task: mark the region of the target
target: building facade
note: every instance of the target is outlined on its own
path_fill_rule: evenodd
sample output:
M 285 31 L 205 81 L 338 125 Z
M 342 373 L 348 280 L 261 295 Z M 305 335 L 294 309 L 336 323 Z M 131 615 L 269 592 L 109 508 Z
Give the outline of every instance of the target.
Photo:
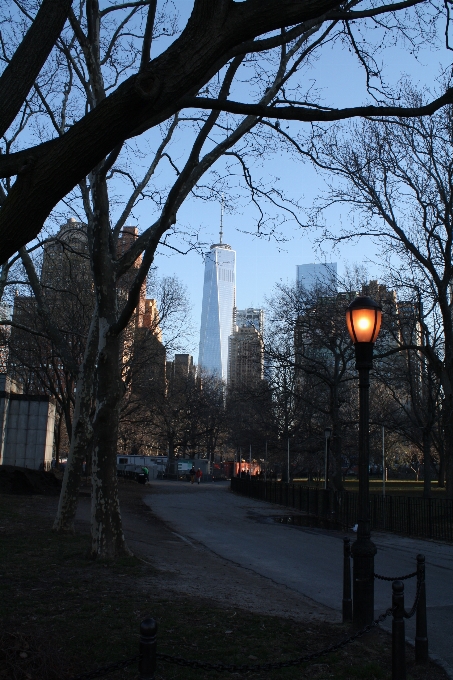
M 248 308 L 241 310 L 234 308 L 234 325 L 238 327 L 248 327 L 252 326 L 261 334 L 263 334 L 264 328 L 264 309 Z
M 228 388 L 248 388 L 257 386 L 264 376 L 264 347 L 261 335 L 254 326 L 238 326 L 229 339 Z
M 337 289 L 337 262 L 334 263 L 312 263 L 297 265 L 297 282 L 307 290 L 318 289 L 324 289 L 331 294 Z
M 226 381 L 228 373 L 228 340 L 233 331 L 233 312 L 235 307 L 236 287 L 236 252 L 228 245 L 221 242 L 211 246 L 210 250 L 205 256 L 205 267 L 198 364 L 201 368 L 210 373 L 216 375 L 221 379 Z
M 52 397 L 41 395 L 22 395 L 22 386 L 9 378 L 6 374 L 2 373 L 0 377 L 0 465 L 8 465 L 36 469 L 49 469 L 52 461 L 54 438 L 55 408 L 55 402 Z

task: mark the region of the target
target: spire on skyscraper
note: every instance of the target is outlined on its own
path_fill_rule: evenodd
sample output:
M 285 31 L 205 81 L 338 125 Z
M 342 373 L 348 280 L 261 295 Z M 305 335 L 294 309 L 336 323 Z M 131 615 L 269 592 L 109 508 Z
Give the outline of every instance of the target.
M 222 193 L 221 202 L 221 207 L 220 226 L 220 242 L 219 240 L 220 245 L 222 245 L 223 231 L 223 222 L 224 202 L 224 196 Z

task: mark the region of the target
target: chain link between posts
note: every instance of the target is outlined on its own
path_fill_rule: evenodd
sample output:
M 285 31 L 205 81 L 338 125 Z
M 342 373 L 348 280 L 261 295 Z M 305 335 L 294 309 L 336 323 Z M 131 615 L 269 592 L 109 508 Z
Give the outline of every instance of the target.
M 87 673 L 72 676 L 71 680 L 94 680 L 95 678 L 99 678 L 116 671 L 121 670 L 139 661 L 141 655 L 136 655 L 136 656 L 107 665 Z
M 417 571 L 413 572 L 404 576 L 394 577 L 388 577 L 380 575 L 376 573 L 374 573 L 374 577 L 380 580 L 393 582 L 394 581 L 403 581 L 417 576 Z
M 371 623 L 341 642 L 331 645 L 325 649 L 290 660 L 279 662 L 270 662 L 261 664 L 245 665 L 224 664 L 220 663 L 216 664 L 186 659 L 165 654 L 158 653 L 157 658 L 162 661 L 190 668 L 234 673 L 239 672 L 253 672 L 273 670 L 296 666 L 311 661 L 315 660 L 320 657 L 336 651 L 346 646 L 370 631 L 381 623 L 394 612 L 395 608 L 389 608 Z
M 422 581 L 421 579 L 417 579 L 417 587 L 415 599 L 414 603 L 412 607 L 409 612 L 404 611 L 404 618 L 411 618 L 416 612 L 420 596 Z M 418 576 L 418 571 L 413 572 L 404 576 L 394 577 L 388 577 L 374 573 L 374 577 L 380 580 L 387 581 L 402 581 Z
M 406 619 L 412 618 L 416 612 L 418 605 L 420 597 L 422 584 L 422 580 L 420 579 L 417 584 L 417 589 L 415 598 L 414 603 L 412 607 L 409 612 L 404 611 L 404 618 L 408 618 Z
M 344 640 L 318 651 L 291 660 L 279 662 L 269 662 L 261 664 L 241 665 L 196 661 L 157 652 L 157 659 L 164 662 L 191 668 L 233 673 L 240 672 L 253 672 L 279 669 L 296 666 L 316 659 L 327 654 L 335 652 L 363 636 L 381 623 L 387 618 L 392 615 L 395 608 L 389 608 L 371 623 Z M 74 676 L 70 680 L 94 680 L 116 671 L 121 670 L 139 661 L 140 655 L 116 662 L 87 673 Z
M 158 660 L 177 665 L 198 669 L 235 673 L 240 672 L 253 672 L 273 670 L 296 666 L 319 658 L 342 648 L 361 637 L 383 622 L 387 618 L 392 615 L 396 608 L 390 607 L 374 621 L 349 637 L 322 650 L 287 661 L 277 662 L 269 662 L 261 664 L 243 665 L 204 662 L 161 653 L 156 654 Z M 90 672 L 73 676 L 70 680 L 94 680 L 116 671 L 121 670 L 139 661 L 140 655 L 104 666 Z M 409 612 L 404 611 L 404 618 L 410 619 L 416 612 L 421 594 L 422 579 L 418 579 L 414 603 Z M 373 577 L 385 581 L 403 581 L 419 575 L 417 571 L 397 578 L 383 576 L 375 573 Z

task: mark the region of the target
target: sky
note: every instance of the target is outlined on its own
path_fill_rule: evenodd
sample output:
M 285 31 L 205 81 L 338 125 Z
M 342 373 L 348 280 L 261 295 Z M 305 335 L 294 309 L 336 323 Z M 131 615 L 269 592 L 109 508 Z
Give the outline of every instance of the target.
M 344 274 L 345 265 L 366 264 L 369 278 L 380 278 L 381 272 L 376 257 L 376 245 L 365 239 L 357 243 L 345 243 L 333 251 L 330 243 L 319 244 L 321 230 L 302 228 L 293 220 L 286 221 L 281 240 L 258 238 L 254 232 L 258 214 L 243 191 L 236 202 L 228 201 L 223 219 L 224 239 L 236 252 L 236 303 L 238 308 L 266 306 L 265 300 L 278 282 L 290 283 L 295 280 L 297 265 L 313 262 L 337 262 L 339 278 Z M 304 77 L 308 85 L 317 90 L 326 104 L 339 107 L 369 103 L 364 74 L 355 57 L 345 46 L 338 43 L 333 46 L 324 46 Z M 326 177 L 318 174 L 309 163 L 293 159 L 285 151 L 260 158 L 251 169 L 255 180 L 271 186 L 279 186 L 286 195 L 299 203 L 298 220 L 306 225 L 308 211 L 326 189 Z M 383 61 L 386 83 L 394 86 L 405 75 L 419 88 L 433 87 L 442 69 L 451 63 L 451 55 L 444 46 L 444 26 L 439 24 L 439 43 L 423 47 L 418 56 L 399 43 L 385 48 L 378 58 Z M 203 248 L 180 254 L 168 248 L 160 247 L 154 262 L 160 276 L 177 276 L 187 288 L 192 313 L 186 323 L 193 328 L 192 341 L 187 348 L 197 362 L 204 273 Z M 191 232 L 197 232 L 206 249 L 219 240 L 220 202 L 189 199 L 179 209 L 176 226 Z M 338 206 L 324 213 L 325 226 L 334 233 L 349 224 L 351 217 L 347 208 Z M 149 202 L 143 201 L 134 208 L 131 224 L 135 224 L 143 232 L 156 219 Z M 193 0 L 158 0 L 158 7 L 173 6 L 179 12 L 179 27 L 185 26 L 193 5 Z M 248 94 L 249 83 L 245 82 L 230 97 L 244 101 L 253 101 Z M 146 134 L 131 141 L 145 158 L 147 140 Z M 164 37 L 153 48 L 153 58 L 173 39 Z M 302 132 L 307 124 L 293 122 L 288 124 L 290 133 Z M 174 181 L 170 166 L 162 171 L 162 183 Z M 150 130 L 148 140 L 155 142 L 160 131 Z M 220 159 L 217 166 L 221 174 L 225 171 L 225 160 Z M 179 164 L 185 156 L 182 150 L 174 156 Z M 68 211 L 65 203 L 60 212 L 61 217 Z M 183 150 L 185 140 L 182 136 L 179 141 Z M 125 204 L 118 200 L 118 211 Z
M 265 298 L 270 295 L 275 284 L 280 281 L 288 283 L 295 280 L 296 265 L 312 262 L 338 262 L 338 272 L 341 279 L 346 264 L 363 263 L 367 264 L 369 278 L 379 278 L 380 270 L 375 260 L 375 247 L 368 239 L 354 244 L 345 244 L 333 251 L 330 243 L 323 243 L 322 252 L 316 243 L 321 231 L 303 229 L 291 222 L 285 228 L 286 243 L 263 239 L 244 232 L 253 231 L 256 214 L 251 206 L 243 202 L 225 212 L 223 220 L 224 239 L 236 252 L 236 295 L 237 307 L 265 307 Z M 338 47 L 325 49 L 309 74 L 315 86 L 321 89 L 330 105 L 341 106 L 367 102 L 363 73 L 351 53 Z M 269 158 L 253 171 L 265 180 L 277 176 L 288 195 L 300 200 L 302 206 L 308 210 L 319 195 L 326 189 L 325 178 L 317 174 L 310 164 L 292 160 L 285 154 Z M 452 61 L 443 44 L 422 50 L 417 59 L 406 49 L 398 45 L 386 49 L 382 58 L 392 67 L 386 71 L 387 82 L 394 84 L 405 74 L 419 87 L 432 86 L 443 67 Z M 203 285 L 204 265 L 202 254 L 194 251 L 183 255 L 160 248 L 155 261 L 160 275 L 177 275 L 187 287 L 191 305 L 194 332 L 191 350 L 197 362 Z M 188 199 L 178 213 L 178 223 L 200 232 L 200 239 L 205 242 L 219 242 L 220 204 L 196 202 Z M 334 232 L 351 219 L 347 208 L 337 207 L 326 213 L 325 224 Z M 188 0 L 176 0 L 179 13 L 182 26 L 193 3 Z M 303 209 L 298 217 L 303 222 L 305 218 Z M 146 210 L 141 217 L 146 224 Z

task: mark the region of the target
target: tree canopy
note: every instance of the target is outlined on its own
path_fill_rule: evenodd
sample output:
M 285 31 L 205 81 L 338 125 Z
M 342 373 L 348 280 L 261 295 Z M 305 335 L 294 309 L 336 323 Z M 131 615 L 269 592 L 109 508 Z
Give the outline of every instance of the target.
M 156 0 L 140 0 L 102 5 L 96 0 L 85 3 L 45 1 L 40 3 L 33 2 L 15 3 L 26 19 L 23 37 L 3 51 L 4 70 L 0 80 L 0 101 L 9 103 L 3 108 L 0 131 L 4 134 L 16 115 L 27 115 L 28 97 L 47 56 L 56 50 L 71 60 L 77 73 L 77 61 L 70 53 L 75 44 L 88 62 L 104 49 L 103 63 L 107 64 L 112 56 L 102 43 L 101 25 L 118 13 L 122 14 L 114 30 L 116 38 L 136 14 L 145 11 L 147 18 L 144 28 L 139 23 L 128 33 L 141 41 L 141 55 L 118 73 L 116 81 L 105 92 L 100 72 L 99 82 L 92 84 L 98 96 L 54 137 L 20 150 L 3 154 L 0 160 L 0 178 L 16 178 L 3 200 L 0 215 L 0 262 L 5 260 L 38 235 L 52 210 L 89 172 L 110 155 L 113 163 L 122 143 L 167 120 L 183 109 L 219 111 L 274 120 L 327 121 L 359 116 L 426 115 L 453 101 L 453 90 L 449 87 L 438 97 L 414 107 L 399 107 L 398 101 L 373 97 L 370 105 L 336 109 L 296 95 L 294 100 L 276 91 L 268 101 L 245 102 L 229 100 L 229 90 L 212 95 L 203 88 L 232 60 L 280 53 L 290 48 L 298 38 L 316 36 L 315 45 L 321 45 L 333 30 L 338 30 L 367 72 L 367 81 L 380 71 L 370 50 L 355 37 L 355 26 L 375 21 L 383 30 L 410 40 L 417 34 L 419 41 L 427 38 L 429 27 L 443 8 L 422 0 L 409 0 L 395 3 L 337 2 L 330 0 L 250 0 L 243 2 L 228 0 L 195 0 L 188 23 L 165 50 L 151 60 L 150 53 L 156 18 Z M 288 81 L 298 70 L 305 56 L 303 44 L 284 79 Z M 65 17 L 71 29 L 63 40 L 61 30 Z M 175 220 L 176 208 L 172 206 L 170 221 Z

